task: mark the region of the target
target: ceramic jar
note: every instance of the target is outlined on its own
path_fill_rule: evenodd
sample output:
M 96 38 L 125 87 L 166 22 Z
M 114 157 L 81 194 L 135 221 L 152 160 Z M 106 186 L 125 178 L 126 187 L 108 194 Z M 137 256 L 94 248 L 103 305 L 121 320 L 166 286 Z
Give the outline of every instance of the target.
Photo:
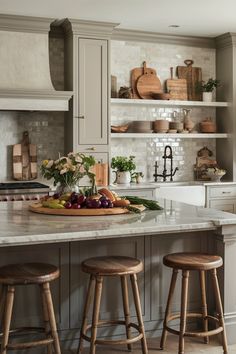
M 129 184 L 131 181 L 131 176 L 130 171 L 117 171 L 116 174 L 116 183 L 119 184 Z
M 201 122 L 199 123 L 200 131 L 200 132 L 205 133 L 216 133 L 217 130 L 215 122 L 213 122 L 211 118 L 206 118 Z

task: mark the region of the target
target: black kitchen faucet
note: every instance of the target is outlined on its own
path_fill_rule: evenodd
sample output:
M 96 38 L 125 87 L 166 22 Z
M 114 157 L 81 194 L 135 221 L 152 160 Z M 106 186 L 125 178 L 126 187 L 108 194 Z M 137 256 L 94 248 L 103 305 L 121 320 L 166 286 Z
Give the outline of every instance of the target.
M 167 145 L 166 145 L 164 150 L 164 154 L 162 158 L 164 159 L 164 167 L 163 172 L 162 174 L 158 174 L 157 171 L 158 168 L 157 161 L 155 163 L 155 173 L 153 174 L 154 178 L 154 181 L 157 182 L 157 177 L 163 177 L 163 181 L 165 182 L 167 177 L 170 177 L 170 181 L 173 181 L 173 177 L 178 169 L 178 167 L 175 168 L 174 173 L 173 170 L 173 154 L 171 146 Z M 168 175 L 167 172 L 166 163 L 167 159 L 170 159 L 170 172 Z M 169 150 L 169 154 L 167 154 L 167 150 Z

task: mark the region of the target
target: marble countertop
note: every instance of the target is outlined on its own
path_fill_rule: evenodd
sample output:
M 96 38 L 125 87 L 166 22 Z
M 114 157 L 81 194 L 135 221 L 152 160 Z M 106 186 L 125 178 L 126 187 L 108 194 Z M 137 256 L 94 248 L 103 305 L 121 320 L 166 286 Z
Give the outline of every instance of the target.
M 130 214 L 109 216 L 85 217 L 79 216 L 73 217 L 36 214 L 28 210 L 28 204 L 31 202 L 18 202 L 0 203 L 0 246 L 28 245 L 45 243 L 66 242 L 71 241 L 99 239 L 145 235 L 195 231 L 204 230 L 213 230 L 223 225 L 236 225 L 236 215 L 215 210 L 196 207 L 181 203 L 166 200 L 162 200 L 161 203 L 165 209 L 158 211 L 146 211 L 141 214 Z

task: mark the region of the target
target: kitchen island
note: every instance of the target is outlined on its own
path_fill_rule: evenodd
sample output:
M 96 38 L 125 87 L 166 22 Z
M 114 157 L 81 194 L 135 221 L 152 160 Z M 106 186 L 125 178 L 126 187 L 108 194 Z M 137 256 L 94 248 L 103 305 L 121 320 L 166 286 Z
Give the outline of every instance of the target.
M 168 253 L 182 251 L 208 252 L 221 255 L 224 260 L 224 267 L 219 272 L 219 278 L 221 287 L 228 338 L 231 343 L 235 342 L 236 318 L 236 288 L 234 272 L 236 265 L 236 215 L 210 209 L 206 209 L 170 201 L 164 200 L 160 202 L 164 210 L 156 211 L 147 211 L 140 214 L 127 214 L 110 216 L 68 217 L 36 214 L 28 210 L 28 202 L 12 202 L 0 204 L 0 265 L 19 262 L 31 261 L 48 262 L 57 265 L 61 271 L 61 277 L 53 286 L 53 292 L 56 312 L 63 348 L 71 348 L 77 346 L 84 298 L 88 277 L 80 271 L 81 261 L 89 257 L 100 255 L 122 255 L 138 257 L 144 261 L 144 271 L 139 277 L 140 288 L 144 321 L 148 336 L 158 335 L 161 329 L 171 273 L 170 269 L 163 267 L 161 258 Z M 37 325 L 40 312 L 36 291 L 30 285 L 27 290 L 19 289 L 16 295 L 15 318 L 15 326 L 26 324 Z M 121 293 L 120 287 L 114 279 L 108 279 L 112 284 L 104 288 L 103 299 L 101 307 L 101 319 L 108 319 L 111 315 L 122 316 Z M 197 274 L 193 274 L 190 284 L 190 291 L 189 308 L 193 310 L 200 306 L 198 279 Z M 123 328 L 119 328 L 113 331 L 109 328 L 101 334 L 123 335 Z M 174 302 L 174 310 L 179 310 L 179 287 L 177 291 L 178 297 Z M 209 310 L 213 310 L 213 304 L 210 296 L 209 301 Z M 133 304 L 130 313 L 134 313 Z

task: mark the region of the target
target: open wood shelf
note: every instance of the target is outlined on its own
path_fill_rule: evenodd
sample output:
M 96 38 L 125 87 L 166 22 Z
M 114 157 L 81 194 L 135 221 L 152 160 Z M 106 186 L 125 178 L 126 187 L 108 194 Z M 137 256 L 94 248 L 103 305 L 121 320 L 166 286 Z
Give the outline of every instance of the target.
M 166 106 L 173 107 L 182 106 L 203 107 L 228 107 L 230 103 L 226 102 L 213 102 L 193 101 L 172 100 L 155 100 L 135 99 L 126 99 L 112 98 L 111 100 L 111 104 L 128 105 L 145 105 L 162 106 Z
M 175 138 L 188 139 L 199 138 L 203 139 L 207 138 L 228 138 L 230 134 L 224 133 L 182 133 L 174 133 L 176 134 L 166 133 L 163 134 L 159 133 L 111 133 L 111 138 L 162 138 Z

